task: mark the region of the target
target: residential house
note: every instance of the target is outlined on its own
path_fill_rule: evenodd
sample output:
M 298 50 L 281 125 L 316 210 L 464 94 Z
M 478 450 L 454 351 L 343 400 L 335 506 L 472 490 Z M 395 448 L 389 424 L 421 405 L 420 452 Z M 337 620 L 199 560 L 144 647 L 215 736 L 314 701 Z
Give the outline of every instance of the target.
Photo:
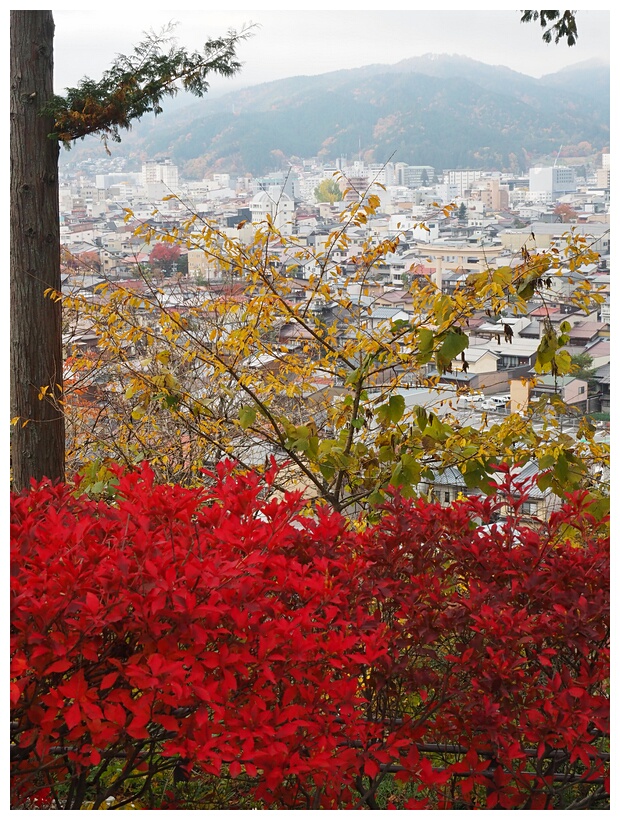
M 547 395 L 557 393 L 566 404 L 585 411 L 587 407 L 588 393 L 588 386 L 586 381 L 570 375 L 559 376 L 547 375 L 538 376 L 535 384 L 531 386 L 530 393 L 531 400 Z

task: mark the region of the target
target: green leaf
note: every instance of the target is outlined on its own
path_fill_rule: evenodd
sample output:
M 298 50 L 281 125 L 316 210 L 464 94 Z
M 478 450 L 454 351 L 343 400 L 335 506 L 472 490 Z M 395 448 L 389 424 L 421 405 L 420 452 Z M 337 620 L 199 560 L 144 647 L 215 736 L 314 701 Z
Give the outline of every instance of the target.
M 390 422 L 397 424 L 404 414 L 405 408 L 405 400 L 402 395 L 398 394 L 390 397 L 387 403 L 377 408 L 376 414 L 377 418 L 381 424 L 386 425 Z
M 535 291 L 532 283 L 527 283 L 522 285 L 518 290 L 518 296 L 525 301 L 529 301 L 533 296 Z
M 180 402 L 180 397 L 173 395 L 167 395 L 164 399 L 164 403 L 166 407 L 170 408 L 174 408 L 178 406 Z
M 386 463 L 390 462 L 394 460 L 396 456 L 394 450 L 391 446 L 384 445 L 379 449 L 378 458 L 381 463 Z
M 416 420 L 420 431 L 424 431 L 427 425 L 428 421 L 428 415 L 424 407 L 417 405 L 415 409 Z
M 450 362 L 469 346 L 469 339 L 467 335 L 463 333 L 458 333 L 454 331 L 449 331 L 446 336 L 445 339 L 438 352 L 440 359 L 446 362 Z
M 610 497 L 599 497 L 588 507 L 588 511 L 599 521 L 601 520 L 610 514 Z
M 406 329 L 411 329 L 410 321 L 400 319 L 393 322 L 390 327 L 390 331 L 394 334 L 398 334 Z
M 542 338 L 537 350 L 537 360 L 542 364 L 550 362 L 553 358 L 558 347 L 558 341 L 554 333 L 548 331 Z
M 402 467 L 401 463 L 397 464 L 392 473 L 390 480 L 390 484 L 395 487 L 399 487 L 402 483 Z
M 344 386 L 353 385 L 358 381 L 361 372 L 361 368 L 357 368 L 350 372 L 347 376 L 344 382 Z
M 401 458 L 402 466 L 402 472 L 403 476 L 408 483 L 413 485 L 419 483 L 421 472 L 421 467 L 417 459 L 413 455 L 407 454 L 403 454 Z
M 565 484 L 568 478 L 568 462 L 564 454 L 560 453 L 555 463 L 555 469 L 554 467 L 555 476 L 560 483 L 561 484 Z
M 426 360 L 428 361 L 432 355 L 434 338 L 434 334 L 433 331 L 427 328 L 420 328 L 418 331 L 418 337 L 419 341 L 418 343 L 419 351 L 422 357 L 428 357 Z
M 370 506 L 374 507 L 379 506 L 385 502 L 385 496 L 380 490 L 376 490 L 369 495 L 367 499 Z
M 496 269 L 492 277 L 492 281 L 498 284 L 502 287 L 507 287 L 512 281 L 514 274 L 513 269 L 509 266 L 503 266 Z
M 323 477 L 327 481 L 331 481 L 335 474 L 335 470 L 334 466 L 325 463 L 319 464 L 319 469 Z
M 554 482 L 554 477 L 552 472 L 546 472 L 539 475 L 536 482 L 538 487 L 543 492 L 552 486 Z
M 555 358 L 557 373 L 560 375 L 564 375 L 570 373 L 572 369 L 572 359 L 568 351 L 562 350 L 556 353 Z
M 311 436 L 308 440 L 308 444 L 307 455 L 315 461 L 319 458 L 319 440 L 317 436 Z
M 246 429 L 253 425 L 256 419 L 256 408 L 251 406 L 245 406 L 240 409 L 239 414 L 239 418 L 242 429 Z

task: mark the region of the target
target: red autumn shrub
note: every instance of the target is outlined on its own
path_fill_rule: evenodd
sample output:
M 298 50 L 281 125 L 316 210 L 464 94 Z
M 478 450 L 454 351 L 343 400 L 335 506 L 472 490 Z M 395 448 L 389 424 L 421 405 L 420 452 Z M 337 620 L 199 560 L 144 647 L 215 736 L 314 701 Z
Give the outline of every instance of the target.
M 263 499 L 266 484 L 254 474 L 236 475 L 222 465 L 213 486 L 203 490 L 156 484 L 146 464 L 138 472 L 120 475 L 114 503 L 75 497 L 72 487 L 43 484 L 12 500 L 11 766 L 13 807 L 78 808 L 143 800 L 158 778 L 173 771 L 175 781 L 233 783 L 264 808 L 529 808 L 595 807 L 605 799 L 608 657 L 608 545 L 604 523 L 590 513 L 584 494 L 573 497 L 546 527 L 530 528 L 514 514 L 503 527 L 487 526 L 501 502 L 468 500 L 448 508 L 394 498 L 378 523 L 359 533 L 339 514 L 319 508 L 313 517 L 301 516 L 302 500 L 294 493 L 279 501 Z M 507 477 L 505 492 L 519 499 Z
M 446 808 L 551 808 L 587 806 L 606 794 L 609 724 L 609 544 L 604 524 L 591 513 L 586 493 L 574 494 L 545 527 L 528 526 L 517 516 L 524 489 L 507 478 L 497 499 L 471 500 L 443 510 L 423 502 L 390 505 L 379 527 L 368 530 L 362 538 L 363 555 L 372 562 L 365 589 L 366 600 L 392 627 L 389 654 L 376 661 L 363 690 L 372 710 L 384 718 L 387 711 L 423 750 L 437 752 L 434 760 L 446 781 L 441 804 Z M 513 511 L 502 525 L 489 524 L 505 495 L 512 500 Z M 591 786 L 575 789 L 578 780 Z

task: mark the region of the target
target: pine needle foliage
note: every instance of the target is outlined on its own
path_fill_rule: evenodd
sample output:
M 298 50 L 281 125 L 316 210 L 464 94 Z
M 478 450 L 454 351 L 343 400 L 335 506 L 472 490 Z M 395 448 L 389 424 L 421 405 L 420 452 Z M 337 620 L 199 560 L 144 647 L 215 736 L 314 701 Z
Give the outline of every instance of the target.
M 130 130 L 132 122 L 150 113 L 159 114 L 163 111 L 161 104 L 165 98 L 175 96 L 181 89 L 200 97 L 210 88 L 208 78 L 214 74 L 226 77 L 234 76 L 242 66 L 236 55 L 237 45 L 252 34 L 252 25 L 237 32 L 230 29 L 226 36 L 207 40 L 201 51 L 190 52 L 177 45 L 172 35 L 174 24 L 170 24 L 158 33 L 148 32 L 131 54 L 118 56 L 112 65 L 97 82 L 85 76 L 76 87 L 67 88 L 64 96 L 54 96 L 44 113 L 54 117 L 55 127 L 49 138 L 56 139 L 69 149 L 74 140 L 98 133 L 106 145 L 108 140 L 121 142 L 120 130 Z

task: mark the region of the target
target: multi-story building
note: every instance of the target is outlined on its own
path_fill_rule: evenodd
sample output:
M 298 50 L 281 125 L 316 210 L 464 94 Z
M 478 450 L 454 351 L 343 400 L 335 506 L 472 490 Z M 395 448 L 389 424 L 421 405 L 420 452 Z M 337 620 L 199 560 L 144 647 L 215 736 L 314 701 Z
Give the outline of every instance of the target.
M 609 163 L 607 163 L 607 166 L 596 170 L 596 184 L 598 188 L 602 188 L 607 189 L 610 187 L 610 170 Z M 602 155 L 605 156 L 610 156 L 608 155 Z
M 474 169 L 458 169 L 456 170 L 449 170 L 444 173 L 444 183 L 451 186 L 456 186 L 458 196 L 464 197 L 482 176 L 482 171 Z
M 253 223 L 264 222 L 269 214 L 276 229 L 285 234 L 292 233 L 295 221 L 295 208 L 293 199 L 289 196 L 278 186 L 274 186 L 267 190 L 261 190 L 251 199 L 250 208 Z
M 508 209 L 509 205 L 509 194 L 508 187 L 500 184 L 499 178 L 489 178 L 485 179 L 481 179 L 472 191 L 472 198 L 477 199 L 482 202 L 486 210 L 497 211 Z
M 98 191 L 107 191 L 111 188 L 122 184 L 136 187 L 143 183 L 143 174 L 139 173 L 132 173 L 115 172 L 104 174 L 95 174 L 95 186 Z
M 396 180 L 394 169 L 394 165 L 392 162 L 383 164 L 378 163 L 370 164 L 365 171 L 365 175 L 369 182 L 375 182 L 385 186 L 390 186 L 394 184 Z
M 252 180 L 252 188 L 255 194 L 263 191 L 272 191 L 276 186 L 293 201 L 299 199 L 299 176 L 294 172 L 290 170 L 285 172 L 275 172 L 263 177 L 258 177 Z
M 360 202 L 368 191 L 369 182 L 367 177 L 363 175 L 356 176 L 350 175 L 340 181 L 340 187 L 343 188 L 343 200 L 345 205 L 354 202 Z M 376 189 L 376 193 L 380 193 L 379 189 Z
M 563 241 L 562 236 L 571 227 L 555 223 L 548 223 L 540 221 L 534 221 L 525 228 L 516 229 L 512 228 L 501 231 L 500 237 L 503 245 L 512 251 L 519 252 L 522 247 L 526 246 L 529 250 L 540 249 L 547 249 L 554 244 L 562 247 Z M 585 225 L 580 225 L 579 230 L 588 240 L 592 249 L 596 252 L 605 255 L 610 253 L 610 235 L 609 226 L 605 224 L 589 223 Z
M 577 190 L 575 170 L 569 167 L 561 166 L 553 166 L 551 167 L 535 167 L 530 169 L 529 176 L 529 191 L 532 200 L 552 203 L 565 194 L 573 193 Z
M 145 188 L 150 199 L 160 199 L 171 194 L 179 193 L 179 180 L 178 167 L 168 158 L 161 159 L 147 160 L 142 167 L 142 183 Z
M 435 270 L 432 276 L 434 283 L 442 290 L 444 274 L 457 273 L 464 276 L 470 273 L 478 273 L 483 271 L 493 264 L 494 259 L 502 253 L 503 248 L 499 242 L 486 241 L 482 238 L 469 241 L 439 241 L 425 245 L 420 245 L 420 260 L 432 266 Z
M 398 163 L 394 166 L 395 178 L 395 183 L 410 188 L 415 188 L 432 185 L 435 175 L 435 169 L 431 166 L 422 165 L 420 166 L 414 166 L 403 163 Z
M 230 188 L 230 174 L 226 173 L 214 173 L 213 176 L 213 181 L 218 188 L 226 189 Z

